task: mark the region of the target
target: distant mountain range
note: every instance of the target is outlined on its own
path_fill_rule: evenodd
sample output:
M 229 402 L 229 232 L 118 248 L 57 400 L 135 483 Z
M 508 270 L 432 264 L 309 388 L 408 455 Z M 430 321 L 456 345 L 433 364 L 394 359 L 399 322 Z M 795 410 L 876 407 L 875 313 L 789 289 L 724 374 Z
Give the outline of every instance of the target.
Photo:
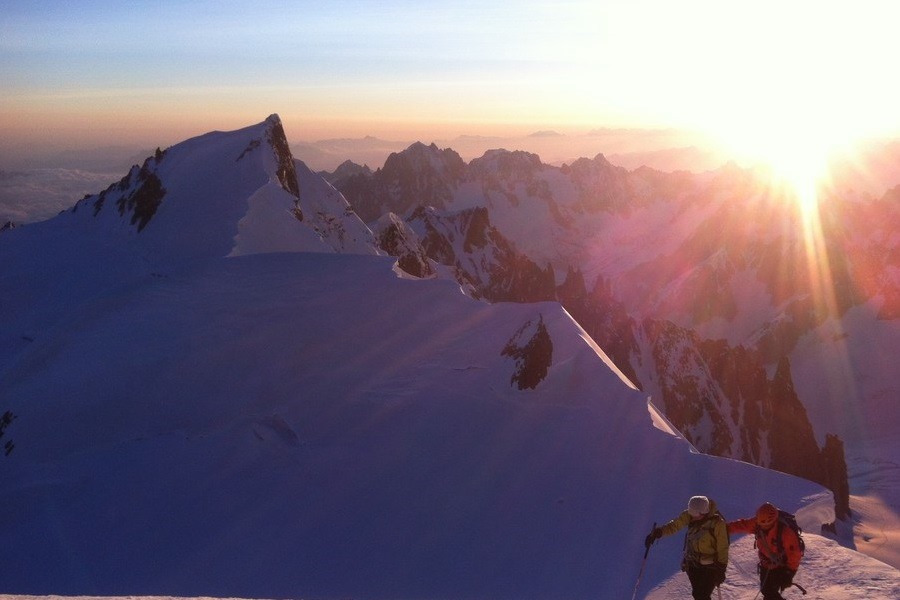
M 610 128 L 593 130 L 584 134 L 568 135 L 552 131 L 537 131 L 527 135 L 515 136 L 459 136 L 451 139 L 420 140 L 451 148 L 467 161 L 477 158 L 489 150 L 504 149 L 512 151 L 520 150 L 538 154 L 544 163 L 558 166 L 585 156 L 592 157 L 602 152 L 615 164 L 629 168 L 636 168 L 643 165 L 666 171 L 687 170 L 698 172 L 717 168 L 727 160 L 705 138 L 689 132 L 666 129 L 621 129 Z M 392 141 L 369 136 L 359 139 L 346 138 L 292 143 L 292 154 L 313 169 L 332 171 L 345 160 L 375 168 L 383 164 L 390 154 L 401 151 L 412 144 L 408 141 Z

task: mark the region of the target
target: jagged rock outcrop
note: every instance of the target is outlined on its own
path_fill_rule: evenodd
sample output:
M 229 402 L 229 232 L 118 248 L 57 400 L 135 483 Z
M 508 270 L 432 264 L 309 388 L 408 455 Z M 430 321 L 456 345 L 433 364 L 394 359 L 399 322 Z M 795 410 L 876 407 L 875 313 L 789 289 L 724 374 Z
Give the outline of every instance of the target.
M 125 195 L 119 198 L 115 203 L 121 217 L 128 213 L 132 214 L 131 224 L 136 226 L 139 232 L 143 229 L 154 215 L 165 195 L 166 191 L 157 175 L 148 168 L 149 158 L 137 173 L 134 187 Z
M 643 323 L 643 330 L 651 349 L 656 377 L 649 383 L 670 421 L 697 447 L 708 453 L 735 458 L 806 478 L 833 490 L 838 514 L 844 514 L 842 506 L 848 507 L 849 495 L 842 443 L 837 436 L 827 435 L 825 447 L 819 448 L 808 416 L 794 389 L 788 358 L 780 360 L 772 380 L 768 378 L 762 356 L 757 350 L 740 346 L 732 347 L 722 340 L 698 340 L 694 333 L 667 322 L 651 321 Z
M 488 210 L 482 206 L 450 214 L 430 208 L 420 207 L 411 214 L 407 222 L 419 235 L 424 253 L 435 262 L 452 267 L 456 272 L 461 283 L 474 285 L 475 296 L 492 301 L 511 301 L 526 302 L 555 299 L 553 267 L 541 268 L 518 250 L 498 229 L 491 224 Z
M 457 153 L 449 149 L 440 150 L 434 143 L 428 146 L 418 142 L 402 152 L 392 153 L 387 159 L 384 166 L 370 175 L 363 172 L 351 175 L 339 184 L 339 188 L 365 223 L 375 220 L 386 212 L 393 212 L 399 215 L 404 215 L 419 206 L 443 207 L 453 196 L 453 192 L 465 176 L 466 165 Z
M 769 388 L 767 413 L 771 415 L 770 425 L 768 429 L 768 439 L 771 450 L 771 468 L 785 472 L 795 474 L 824 484 L 826 479 L 825 468 L 820 458 L 820 451 L 816 442 L 814 433 L 806 412 L 794 389 L 789 360 L 783 357 L 779 362 Z
M 563 282 L 556 287 L 556 298 L 563 306 L 594 340 L 602 341 L 603 349 L 628 379 L 638 387 L 642 387 L 641 378 L 638 374 L 633 363 L 640 354 L 638 344 L 635 336 L 637 329 L 635 320 L 629 315 L 626 307 L 614 297 L 608 282 L 601 277 L 597 278 L 591 291 L 587 290 L 583 274 L 576 267 L 570 267 Z
M 835 500 L 835 517 L 839 520 L 847 520 L 851 517 L 849 479 L 843 443 L 837 435 L 828 434 L 825 439 L 825 443 L 822 449 L 822 460 L 824 467 L 824 481 L 820 482 L 833 492 Z
M 280 118 L 276 115 L 271 115 L 266 122 L 268 126 L 266 130 L 267 138 L 270 146 L 274 152 L 276 160 L 276 175 L 283 188 L 294 196 L 300 198 L 300 193 L 297 175 L 294 162 Z
M 388 213 L 381 218 L 373 225 L 378 247 L 389 255 L 397 258 L 399 268 L 410 275 L 421 278 L 431 277 L 436 274 L 430 260 L 416 234 L 408 224 L 392 213 Z
M 6 432 L 6 430 L 17 417 L 11 411 L 7 410 L 0 417 L 0 438 L 2 438 Z M 7 440 L 3 445 L 3 451 L 5 456 L 9 456 L 16 446 L 12 440 Z
M 854 199 L 841 202 L 839 197 L 827 197 L 824 203 L 832 207 L 833 213 L 830 220 L 837 231 L 842 225 L 846 232 L 840 239 L 843 244 L 833 253 L 843 257 L 848 263 L 852 277 L 849 281 L 857 298 L 878 298 L 880 303 L 878 318 L 884 321 L 900 319 L 900 263 L 900 246 L 897 242 L 896 232 L 900 230 L 900 186 L 896 186 L 877 199 Z
M 692 331 L 684 329 L 670 322 L 647 319 L 642 325 L 643 341 L 652 360 L 654 375 L 643 389 L 651 393 L 673 424 L 698 448 L 709 453 L 733 457 L 736 450 L 733 430 L 729 422 L 730 407 L 727 397 L 714 379 L 700 347 L 700 341 Z
M 104 207 L 108 198 L 113 198 L 119 216 L 124 217 L 130 216 L 130 224 L 135 225 L 138 232 L 142 231 L 154 216 L 166 194 L 166 190 L 156 173 L 166 153 L 157 148 L 155 155 L 146 159 L 141 167 L 133 166 L 129 173 L 118 182 L 111 185 L 95 197 L 87 196 L 72 208 L 73 212 L 90 199 L 93 215 L 97 216 Z
M 716 381 L 727 401 L 729 409 L 724 415 L 729 425 L 729 429 L 738 435 L 733 456 L 747 462 L 765 464 L 770 461 L 769 443 L 763 434 L 768 428 L 770 413 L 763 399 L 768 397 L 769 383 L 764 364 L 758 351 L 742 346 L 731 346 L 723 340 L 701 340 L 697 346 L 712 379 Z M 723 447 L 717 453 L 728 455 Z
M 545 378 L 552 363 L 553 349 L 552 340 L 543 321 L 540 316 L 537 323 L 530 321 L 524 324 L 512 337 L 503 348 L 501 355 L 512 358 L 516 366 L 510 379 L 510 385 L 514 386 L 521 390 L 536 388 Z

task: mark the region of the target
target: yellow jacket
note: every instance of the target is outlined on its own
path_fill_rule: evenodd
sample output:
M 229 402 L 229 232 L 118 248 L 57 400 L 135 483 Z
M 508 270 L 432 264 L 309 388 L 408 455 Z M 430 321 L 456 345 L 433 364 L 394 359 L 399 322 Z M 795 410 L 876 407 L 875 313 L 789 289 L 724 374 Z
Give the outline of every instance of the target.
M 695 520 L 688 511 L 684 511 L 676 518 L 660 527 L 661 534 L 666 536 L 671 535 L 686 527 L 688 528 L 686 535 L 684 553 L 685 562 L 694 564 L 709 565 L 717 563 L 727 566 L 729 546 L 728 530 L 725 521 L 715 508 L 715 504 L 711 502 L 709 514 Z

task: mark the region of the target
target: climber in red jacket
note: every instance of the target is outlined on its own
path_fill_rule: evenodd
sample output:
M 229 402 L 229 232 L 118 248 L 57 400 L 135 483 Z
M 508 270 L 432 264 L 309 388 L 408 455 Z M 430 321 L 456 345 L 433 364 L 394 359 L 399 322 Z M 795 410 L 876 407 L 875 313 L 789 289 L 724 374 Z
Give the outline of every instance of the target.
M 767 502 L 757 509 L 756 517 L 728 522 L 727 526 L 729 535 L 743 533 L 755 535 L 759 558 L 760 584 L 763 600 L 784 600 L 781 591 L 793 585 L 793 579 L 799 567 L 803 553 L 801 539 L 797 531 L 780 520 L 780 511 L 773 505 Z

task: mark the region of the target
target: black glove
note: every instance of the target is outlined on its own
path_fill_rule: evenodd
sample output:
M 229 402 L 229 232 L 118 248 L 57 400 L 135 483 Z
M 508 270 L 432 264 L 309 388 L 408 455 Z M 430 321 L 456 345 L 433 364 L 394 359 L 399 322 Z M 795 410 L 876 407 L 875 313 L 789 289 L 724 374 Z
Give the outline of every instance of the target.
M 725 582 L 726 576 L 727 565 L 720 563 L 714 563 L 713 567 L 714 571 L 714 576 L 713 580 L 715 586 L 718 586 Z
M 645 547 L 649 549 L 650 546 L 658 539 L 662 536 L 662 531 L 658 528 L 654 528 L 647 536 L 645 540 Z

